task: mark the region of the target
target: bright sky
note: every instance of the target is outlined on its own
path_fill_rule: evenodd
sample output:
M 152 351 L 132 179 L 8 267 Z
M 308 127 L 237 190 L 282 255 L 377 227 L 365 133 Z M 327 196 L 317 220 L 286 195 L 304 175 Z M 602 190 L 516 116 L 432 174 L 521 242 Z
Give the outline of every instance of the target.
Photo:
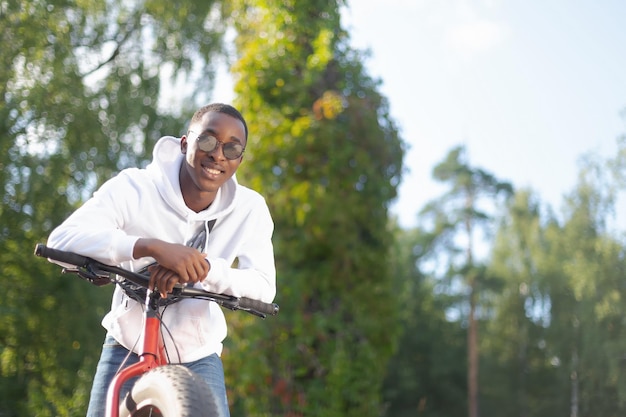
M 529 188 L 538 193 L 543 204 L 559 212 L 564 196 L 576 186 L 580 157 L 592 152 L 608 159 L 616 150 L 618 137 L 626 134 L 626 89 L 626 0 L 349 0 L 349 8 L 344 10 L 342 25 L 350 32 L 354 48 L 372 51 L 367 66 L 370 76 L 381 79 L 381 93 L 389 99 L 391 115 L 401 130 L 401 137 L 411 146 L 404 160 L 407 170 L 393 209 L 403 227 L 415 226 L 418 212 L 428 201 L 441 195 L 446 188 L 432 180 L 432 169 L 456 145 L 465 145 L 471 165 L 489 171 L 499 179 L 509 181 L 518 189 Z M 213 99 L 231 100 L 232 93 L 229 76 L 219 76 Z
M 430 200 L 440 195 L 445 190 L 431 179 L 432 168 L 456 145 L 465 144 L 471 165 L 487 170 L 500 179 L 511 181 L 516 188 L 530 188 L 538 192 L 543 202 L 558 211 L 564 194 L 571 192 L 576 184 L 580 157 L 592 151 L 608 158 L 615 152 L 617 138 L 626 133 L 626 119 L 620 115 L 626 108 L 626 0 L 351 0 L 349 9 L 344 14 L 343 26 L 351 32 L 354 48 L 372 50 L 368 68 L 371 75 L 382 80 L 381 92 L 389 99 L 391 114 L 401 129 L 401 135 L 411 147 L 404 161 L 408 169 L 394 210 L 403 226 L 415 226 L 418 211 Z

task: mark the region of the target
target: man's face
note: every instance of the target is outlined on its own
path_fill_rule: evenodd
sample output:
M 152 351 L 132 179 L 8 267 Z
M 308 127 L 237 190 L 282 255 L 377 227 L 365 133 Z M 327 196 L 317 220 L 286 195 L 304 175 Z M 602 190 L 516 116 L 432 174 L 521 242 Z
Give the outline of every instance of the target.
M 224 146 L 234 142 L 245 147 L 246 143 L 244 124 L 239 120 L 227 114 L 216 112 L 207 112 L 200 121 L 190 125 L 188 135 L 181 138 L 181 150 L 185 157 L 185 161 L 181 170 L 181 189 L 184 195 L 189 192 L 194 193 L 200 193 L 194 197 L 204 198 L 202 193 L 210 193 L 211 202 L 217 191 L 236 171 L 242 160 L 243 156 L 233 159 L 227 159 L 224 155 Z M 213 136 L 220 142 L 216 148 L 209 152 L 201 150 L 198 146 L 198 137 Z

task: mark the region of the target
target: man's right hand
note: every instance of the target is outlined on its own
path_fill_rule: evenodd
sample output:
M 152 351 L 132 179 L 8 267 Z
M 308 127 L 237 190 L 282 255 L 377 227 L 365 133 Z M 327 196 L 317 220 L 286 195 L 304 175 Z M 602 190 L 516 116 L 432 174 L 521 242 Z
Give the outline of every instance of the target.
M 187 283 L 195 283 L 205 279 L 210 269 L 210 264 L 206 260 L 206 254 L 202 253 L 195 249 L 181 244 L 174 244 L 155 239 L 139 239 L 136 243 L 134 248 L 133 255 L 136 259 L 149 256 L 155 259 L 159 267 L 154 267 L 151 276 L 149 287 L 151 289 L 158 288 L 162 295 L 171 291 L 176 283 L 186 284 Z M 160 288 L 159 284 L 166 288 Z

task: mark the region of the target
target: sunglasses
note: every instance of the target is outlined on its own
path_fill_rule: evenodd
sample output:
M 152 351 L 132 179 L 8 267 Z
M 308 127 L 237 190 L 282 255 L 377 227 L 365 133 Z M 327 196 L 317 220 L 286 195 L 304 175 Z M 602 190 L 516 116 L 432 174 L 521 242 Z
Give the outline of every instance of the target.
M 199 149 L 207 153 L 210 153 L 216 150 L 221 143 L 222 149 L 225 159 L 234 160 L 240 158 L 244 152 L 245 148 L 243 145 L 237 142 L 229 142 L 225 143 L 220 141 L 214 136 L 207 134 L 201 134 L 196 138 L 196 142 Z M 193 131 L 189 131 L 189 133 L 194 133 Z

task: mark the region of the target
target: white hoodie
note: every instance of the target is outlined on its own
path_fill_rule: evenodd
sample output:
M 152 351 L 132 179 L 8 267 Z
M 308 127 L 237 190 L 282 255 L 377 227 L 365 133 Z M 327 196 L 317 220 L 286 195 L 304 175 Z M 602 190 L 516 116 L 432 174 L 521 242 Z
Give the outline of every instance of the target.
M 180 148 L 180 139 L 168 136 L 160 139 L 154 149 L 152 162 L 144 169 L 131 168 L 124 170 L 104 184 L 83 206 L 78 209 L 50 234 L 47 244 L 51 247 L 80 254 L 111 265 L 117 265 L 135 271 L 155 261 L 151 258 L 134 259 L 132 255 L 135 242 L 140 238 L 154 238 L 173 243 L 185 244 L 208 220 L 217 219 L 213 229 L 207 236 L 205 251 L 211 267 L 206 279 L 196 285 L 210 291 L 271 302 L 276 292 L 274 256 L 271 240 L 274 226 L 265 199 L 255 191 L 238 184 L 234 175 L 220 188 L 214 201 L 206 210 L 196 213 L 185 205 L 179 185 L 179 171 L 183 158 Z M 218 304 L 201 300 L 187 299 L 166 307 L 162 320 L 172 336 L 166 331 L 164 335 L 171 362 L 187 363 L 215 353 L 220 354 L 227 329 L 224 314 Z M 131 299 L 117 286 L 112 299 L 111 311 L 104 317 L 102 324 L 115 339 L 127 348 L 135 351 L 142 346 L 140 336 L 144 306 Z M 233 262 L 238 259 L 237 268 L 232 268 Z

